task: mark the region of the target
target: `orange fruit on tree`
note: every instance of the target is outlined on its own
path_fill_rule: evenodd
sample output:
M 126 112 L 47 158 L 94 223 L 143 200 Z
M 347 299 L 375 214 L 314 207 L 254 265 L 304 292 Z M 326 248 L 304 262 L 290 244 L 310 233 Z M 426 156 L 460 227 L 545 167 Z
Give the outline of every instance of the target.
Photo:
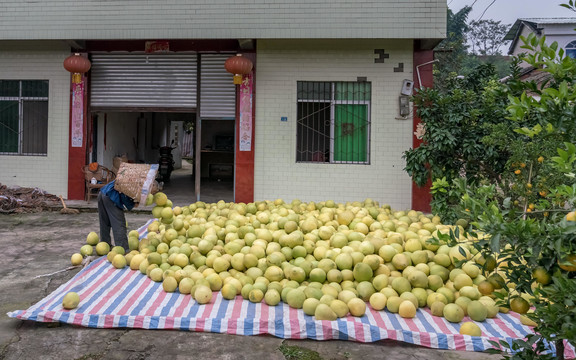
M 544 157 L 543 156 L 539 156 L 541 157 L 538 157 L 537 161 L 540 163 L 542 163 L 544 161 Z
M 576 211 L 573 211 L 569 212 L 566 216 L 566 220 L 569 221 L 576 221 Z
M 478 290 L 481 294 L 486 296 L 491 295 L 494 291 L 494 285 L 488 281 L 484 280 L 477 285 Z
M 551 276 L 550 274 L 545 268 L 541 267 L 538 267 L 533 270 L 532 275 L 533 277 L 539 284 L 546 285 L 550 284 L 551 280 Z
M 564 270 L 569 272 L 573 272 L 576 271 L 576 254 L 570 254 L 563 257 L 559 258 L 558 263 L 559 267 Z
M 529 310 L 530 306 L 529 302 L 523 298 L 519 296 L 514 298 L 513 298 L 510 303 L 510 309 L 515 312 L 521 314 L 525 314 Z
M 514 173 L 518 175 L 522 174 L 521 173 L 521 170 L 519 169 L 517 170 L 515 170 Z

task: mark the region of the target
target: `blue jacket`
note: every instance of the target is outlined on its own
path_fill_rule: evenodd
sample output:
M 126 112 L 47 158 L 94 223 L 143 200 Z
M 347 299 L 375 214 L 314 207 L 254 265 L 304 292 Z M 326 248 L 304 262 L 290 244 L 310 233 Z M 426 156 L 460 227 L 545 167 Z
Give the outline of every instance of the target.
M 135 204 L 133 199 L 122 193 L 121 193 L 114 189 L 114 180 L 101 188 L 100 192 L 104 195 L 107 195 L 115 204 L 119 208 L 123 210 L 125 208 L 128 210 L 132 210 Z

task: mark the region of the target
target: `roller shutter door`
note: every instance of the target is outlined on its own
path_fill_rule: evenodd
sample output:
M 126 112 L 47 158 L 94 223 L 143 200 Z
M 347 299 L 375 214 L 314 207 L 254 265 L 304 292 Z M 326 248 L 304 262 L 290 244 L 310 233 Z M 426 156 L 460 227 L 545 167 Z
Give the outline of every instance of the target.
M 233 75 L 227 72 L 224 67 L 224 62 L 231 56 L 235 54 L 200 54 L 201 61 L 200 102 L 200 114 L 202 119 L 235 119 L 236 109 L 236 87 L 233 83 Z
M 91 59 L 92 63 L 90 87 L 90 100 L 91 108 L 95 110 L 101 109 L 112 110 L 148 109 L 182 110 L 187 111 L 194 110 L 197 106 L 197 54 L 92 54 Z

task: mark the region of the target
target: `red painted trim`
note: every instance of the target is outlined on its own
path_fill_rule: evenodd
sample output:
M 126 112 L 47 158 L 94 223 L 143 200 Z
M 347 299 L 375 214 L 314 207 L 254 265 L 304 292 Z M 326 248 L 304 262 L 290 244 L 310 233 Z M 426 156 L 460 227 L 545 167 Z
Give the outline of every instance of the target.
M 238 41 L 233 39 L 209 40 L 174 40 L 168 40 L 169 52 L 190 51 L 240 51 L 240 49 Z M 167 41 L 164 39 L 148 39 L 146 40 L 114 40 L 100 41 L 92 40 L 86 41 L 86 48 L 88 52 L 99 51 L 126 51 L 145 52 L 145 42 L 157 40 L 162 41 Z
M 83 123 L 83 141 L 81 147 L 72 147 L 72 79 L 70 83 L 70 102 L 69 125 L 69 143 L 68 176 L 68 194 L 67 199 L 74 200 L 81 200 L 85 198 L 85 184 L 84 175 L 81 168 L 86 164 L 87 142 L 87 125 L 88 121 L 87 116 L 87 82 L 85 76 L 81 78 L 84 82 L 84 96 Z
M 255 89 L 255 72 L 253 69 L 252 74 L 252 136 L 251 151 L 239 151 L 239 141 L 238 139 L 240 131 L 239 127 L 240 123 L 239 112 L 239 92 L 237 92 L 236 101 L 236 122 L 235 126 L 236 130 L 235 153 L 235 202 L 249 203 L 254 201 L 254 170 L 255 148 L 255 110 L 256 106 Z M 255 64 L 256 59 L 254 53 L 244 53 L 243 55 L 249 58 Z
M 433 50 L 421 50 L 417 48 L 415 43 L 413 59 L 413 79 L 416 87 L 420 86 L 431 87 L 433 86 L 433 64 L 422 66 L 417 70 L 416 66 L 433 60 L 434 58 Z M 412 183 L 412 209 L 425 212 L 431 212 L 430 203 L 432 199 L 430 192 L 431 183 L 429 180 L 426 185 L 422 187 L 417 186 L 415 183 Z M 420 122 L 420 118 L 416 115 L 416 111 L 414 111 L 413 122 L 413 132 L 416 131 L 416 127 Z M 423 142 L 414 135 L 413 134 L 413 149 L 419 146 Z M 420 79 L 422 80 L 422 84 L 418 84 L 418 70 L 420 73 Z

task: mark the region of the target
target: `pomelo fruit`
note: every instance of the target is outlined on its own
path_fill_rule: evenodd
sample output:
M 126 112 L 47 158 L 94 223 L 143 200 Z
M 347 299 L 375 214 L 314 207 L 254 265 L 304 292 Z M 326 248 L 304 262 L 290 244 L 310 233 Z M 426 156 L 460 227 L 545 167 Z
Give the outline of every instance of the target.
M 317 307 L 320 303 L 319 299 L 313 298 L 307 298 L 304 302 L 302 307 L 303 311 L 306 315 L 314 316 Z
M 386 295 L 383 294 L 378 292 L 371 295 L 369 301 L 370 304 L 373 309 L 378 311 L 383 310 L 386 306 L 387 299 Z
M 83 256 L 79 253 L 74 253 L 71 257 L 71 264 L 74 266 L 79 265 L 81 264 L 83 260 Z
M 413 303 L 413 302 L 408 300 L 404 300 L 399 306 L 398 313 L 401 317 L 406 318 L 411 318 L 415 317 L 416 313 L 416 308 Z
M 97 233 L 95 232 L 90 232 L 87 236 L 86 240 L 86 244 L 93 246 L 97 245 L 99 241 L 99 237 Z
M 174 292 L 178 286 L 178 283 L 176 279 L 172 276 L 168 276 L 163 280 L 162 285 L 162 286 L 165 292 Z
M 329 305 L 321 303 L 317 305 L 315 309 L 314 316 L 317 320 L 326 320 L 333 321 L 337 319 L 338 318 L 335 312 L 331 309 Z
M 198 285 L 200 286 L 197 286 L 194 292 L 194 299 L 200 304 L 205 304 L 209 303 L 212 298 L 212 291 L 208 286 L 202 285 Z
M 362 299 L 358 298 L 352 298 L 347 304 L 348 307 L 351 315 L 353 316 L 360 317 L 364 315 L 366 310 L 366 304 Z
M 346 303 L 340 300 L 336 299 L 335 299 L 331 301 L 329 305 L 331 309 L 332 309 L 339 319 L 340 318 L 344 317 L 349 313 L 349 309 Z
M 463 335 L 477 336 L 481 336 L 482 332 L 479 326 L 473 322 L 465 322 L 461 324 L 460 328 L 459 333 Z
M 452 303 L 450 303 L 445 306 L 443 310 L 443 314 L 444 318 L 450 322 L 457 323 L 461 322 L 464 317 L 465 316 L 464 311 L 459 305 Z
M 100 242 L 96 244 L 95 248 L 96 254 L 100 256 L 107 255 L 110 250 L 110 246 L 108 243 L 104 242 Z
M 79 295 L 75 292 L 67 292 L 63 298 L 62 303 L 63 308 L 68 310 L 76 308 L 79 305 L 80 299 Z
M 478 322 L 484 321 L 487 317 L 487 309 L 485 305 L 479 301 L 476 300 L 470 301 L 467 306 L 467 313 L 470 318 L 475 321 L 480 321 Z

